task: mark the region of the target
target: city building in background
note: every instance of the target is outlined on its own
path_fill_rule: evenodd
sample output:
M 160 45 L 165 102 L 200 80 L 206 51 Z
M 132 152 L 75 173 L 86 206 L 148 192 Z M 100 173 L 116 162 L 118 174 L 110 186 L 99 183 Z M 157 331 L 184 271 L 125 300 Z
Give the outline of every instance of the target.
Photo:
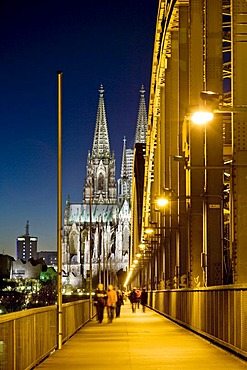
M 0 279 L 6 278 L 10 278 L 10 277 L 12 273 L 12 269 L 14 258 L 11 256 L 3 254 L 0 254 Z
M 24 261 L 20 259 L 15 260 L 12 263 L 12 273 L 10 276 L 11 279 L 35 279 L 39 280 L 40 276 L 40 274 L 42 271 L 47 269 L 47 267 L 44 261 L 42 260 L 37 260 L 31 259 L 28 261 Z
M 41 252 L 37 252 L 37 257 L 38 261 L 40 259 L 44 260 L 45 264 L 49 267 L 57 267 L 57 251 L 39 251 Z
M 37 253 L 38 237 L 29 235 L 29 221 L 27 221 L 26 226 L 26 232 L 23 236 L 18 236 L 16 240 L 16 253 L 17 259 L 20 259 L 24 261 L 28 261 L 31 258 L 36 259 L 37 257 Z

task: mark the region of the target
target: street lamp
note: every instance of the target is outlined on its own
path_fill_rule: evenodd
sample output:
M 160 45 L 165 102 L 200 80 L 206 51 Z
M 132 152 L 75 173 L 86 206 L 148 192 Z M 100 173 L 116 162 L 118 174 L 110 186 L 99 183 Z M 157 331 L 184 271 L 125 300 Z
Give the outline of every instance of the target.
M 222 153 L 211 150 L 209 156 L 209 148 L 213 148 L 213 146 L 208 147 L 209 143 L 215 142 L 214 132 L 219 133 L 218 128 L 209 128 L 209 135 L 207 135 L 208 128 L 204 127 L 205 133 L 204 146 L 205 150 L 204 157 L 204 164 L 197 167 L 196 169 L 205 168 L 204 182 L 205 180 L 204 187 L 206 190 L 209 183 L 209 195 L 204 191 L 203 204 L 203 218 L 204 216 L 203 229 L 204 234 L 203 239 L 203 251 L 201 255 L 201 266 L 204 272 L 209 271 L 210 275 L 205 273 L 204 280 L 206 285 L 207 282 L 211 285 L 223 279 L 223 268 L 222 271 L 222 276 L 219 278 L 215 277 L 212 271 L 216 262 L 215 257 L 219 262 L 220 260 L 219 252 L 211 246 L 215 244 L 215 234 L 209 229 L 210 225 L 214 224 L 215 227 L 219 225 L 221 235 L 223 231 L 222 219 L 223 217 L 223 210 L 222 201 L 218 201 L 217 198 L 222 199 L 218 190 L 221 185 L 222 174 L 220 172 L 212 174 L 212 170 L 224 170 L 225 168 L 221 162 L 218 164 L 217 160 L 221 158 L 220 155 L 223 155 L 223 149 Z M 200 96 L 203 102 L 203 109 L 189 114 L 189 117 L 192 122 L 197 124 L 200 123 L 205 125 L 214 118 L 214 114 L 228 114 L 247 113 L 247 105 L 236 105 L 232 106 L 228 105 L 224 105 L 222 94 L 211 91 L 201 91 Z M 228 152 L 228 156 L 230 154 L 237 160 L 233 161 L 232 171 L 236 171 L 236 167 L 239 166 L 239 159 L 236 155 L 236 143 L 232 142 L 232 153 Z M 234 127 L 233 121 L 234 117 L 232 114 L 232 141 L 236 137 L 234 132 L 238 129 Z M 209 262 L 209 267 L 207 267 L 207 252 L 210 257 Z M 196 168 L 194 164 L 186 169 L 191 169 Z M 210 196 L 213 201 L 211 202 L 206 198 Z M 229 222 L 231 222 L 231 215 L 229 218 Z M 234 220 L 231 225 L 234 226 Z M 229 239 L 231 244 L 231 236 Z M 224 246 L 221 247 L 223 251 Z M 235 194 L 237 193 L 235 188 Z M 218 208 L 219 212 L 216 211 Z
M 154 233 L 154 229 L 150 227 L 146 227 L 148 228 L 145 228 L 144 232 L 149 235 L 153 234 Z
M 150 252 L 150 248 L 148 248 L 148 244 L 144 243 L 146 242 L 141 242 L 138 246 L 139 251 L 136 254 L 132 261 L 132 265 L 130 267 L 129 272 L 127 276 L 125 284 L 126 287 L 134 271 L 138 270 L 143 272 L 143 265 L 139 264 L 139 259 L 142 258 L 141 261 L 143 262 L 145 258 Z M 156 198 L 152 204 L 154 206 L 155 210 L 155 211 L 160 210 L 164 209 L 165 208 L 167 204 L 168 206 L 169 200 L 166 195 L 167 191 L 168 190 L 169 190 L 170 193 L 170 189 L 168 189 L 164 189 L 164 191 L 165 195 L 156 197 Z M 155 230 L 153 227 L 144 227 L 142 231 L 143 231 L 143 236 L 146 235 L 152 236 Z M 141 240 L 145 240 L 145 236 L 144 238 Z M 164 229 L 163 226 L 162 229 Z
M 161 198 L 157 198 L 156 203 L 157 201 L 157 206 L 160 207 L 165 207 L 169 202 L 170 201 L 166 198 L 160 197 Z
M 190 119 L 191 119 L 193 123 L 200 124 L 205 124 L 213 119 L 215 113 L 236 113 L 247 112 L 247 107 L 246 105 L 236 106 L 223 106 L 222 97 L 222 95 L 216 92 L 210 91 L 201 91 L 200 96 L 203 101 L 204 101 L 206 105 L 205 105 L 197 111 L 194 111 L 191 115 Z
M 139 249 L 142 250 L 146 249 L 145 248 L 145 244 L 144 243 L 140 243 L 139 245 Z
M 202 125 L 205 124 L 213 119 L 214 115 L 213 112 L 208 111 L 204 110 L 200 110 L 193 113 L 191 117 L 191 121 L 196 124 Z

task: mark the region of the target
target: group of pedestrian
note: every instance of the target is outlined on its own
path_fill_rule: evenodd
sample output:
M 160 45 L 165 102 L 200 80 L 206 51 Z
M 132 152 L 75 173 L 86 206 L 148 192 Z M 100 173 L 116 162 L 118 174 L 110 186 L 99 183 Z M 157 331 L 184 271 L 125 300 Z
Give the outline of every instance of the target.
M 134 287 L 130 293 L 129 295 L 129 299 L 131 303 L 132 307 L 132 312 L 135 313 L 136 313 L 136 308 L 139 308 L 141 303 L 143 311 L 144 312 L 145 312 L 145 308 L 147 304 L 147 293 L 145 288 L 144 286 L 141 292 L 141 290 Z
M 121 290 L 115 290 L 112 285 L 108 285 L 107 292 L 104 288 L 103 284 L 99 283 L 94 298 L 94 303 L 97 309 L 97 318 L 99 323 L 102 323 L 104 315 L 105 306 L 107 310 L 108 323 L 112 323 L 114 317 L 120 317 L 121 307 L 124 304 L 123 293 Z M 135 287 L 134 287 L 128 296 L 130 301 L 133 313 L 136 313 L 136 309 L 139 308 L 141 303 L 143 312 L 145 312 L 145 308 L 147 304 L 147 293 L 145 287 L 141 290 Z
M 95 292 L 94 301 L 95 306 L 96 304 L 97 312 L 97 318 L 100 324 L 101 322 L 102 324 L 104 313 L 105 306 L 107 308 L 108 322 L 108 323 L 112 323 L 113 319 L 116 314 L 116 317 L 120 317 L 121 306 L 123 303 L 123 296 L 121 291 L 120 290 L 116 291 L 113 287 L 112 285 L 108 285 L 108 287 L 107 292 L 104 288 L 103 284 L 98 284 L 98 288 Z

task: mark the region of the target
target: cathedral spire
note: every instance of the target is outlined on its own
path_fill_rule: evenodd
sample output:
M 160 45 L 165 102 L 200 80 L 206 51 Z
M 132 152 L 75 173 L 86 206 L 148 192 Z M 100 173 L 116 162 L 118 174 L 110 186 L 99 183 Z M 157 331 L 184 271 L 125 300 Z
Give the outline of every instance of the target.
M 103 85 L 101 84 L 99 91 L 99 102 L 97 111 L 96 124 L 94 136 L 92 152 L 92 156 L 97 158 L 108 157 L 110 156 L 110 148 L 108 132 L 106 114 L 104 101 L 104 97 L 103 93 L 104 93 Z
M 146 143 L 146 139 L 147 121 L 147 113 L 145 99 L 145 90 L 143 85 L 141 86 L 140 95 L 140 100 L 138 114 L 136 131 L 135 138 L 135 144 L 138 143 Z
M 127 176 L 127 166 L 126 149 L 126 138 L 124 135 L 123 144 L 123 152 L 122 156 L 121 173 L 121 178 L 126 178 Z
M 96 123 L 93 142 L 92 155 L 88 151 L 87 164 L 87 174 L 83 191 L 83 200 L 86 204 L 92 201 L 93 204 L 116 204 L 116 181 L 115 174 L 116 166 L 114 153 L 110 152 L 109 138 L 108 133 L 106 115 L 103 92 L 104 93 L 103 87 L 101 84 L 99 91 L 99 102 L 97 112 Z

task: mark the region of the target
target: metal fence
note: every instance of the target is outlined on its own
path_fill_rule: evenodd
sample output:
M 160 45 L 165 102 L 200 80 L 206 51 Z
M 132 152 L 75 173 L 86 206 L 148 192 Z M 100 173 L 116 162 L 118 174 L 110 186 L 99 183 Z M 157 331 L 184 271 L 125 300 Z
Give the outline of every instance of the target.
M 156 291 L 148 292 L 148 305 L 158 312 L 192 330 L 222 345 L 247 359 L 247 287 L 223 286 L 206 288 Z M 57 348 L 57 305 L 0 315 L 0 370 L 22 370 L 31 369 L 54 350 Z M 63 304 L 63 342 L 69 338 L 89 320 L 89 300 L 82 300 Z
M 31 369 L 54 350 L 57 348 L 57 306 L 47 306 L 47 307 L 31 309 L 8 314 L 0 316 L 0 370 L 22 370 Z M 63 341 L 65 341 L 70 337 L 87 322 L 89 321 L 89 300 L 82 300 L 63 304 Z
M 247 359 L 247 287 L 220 286 L 207 288 L 173 290 L 157 291 L 148 292 L 148 305 L 152 308 L 169 318 L 183 325 L 234 352 Z

